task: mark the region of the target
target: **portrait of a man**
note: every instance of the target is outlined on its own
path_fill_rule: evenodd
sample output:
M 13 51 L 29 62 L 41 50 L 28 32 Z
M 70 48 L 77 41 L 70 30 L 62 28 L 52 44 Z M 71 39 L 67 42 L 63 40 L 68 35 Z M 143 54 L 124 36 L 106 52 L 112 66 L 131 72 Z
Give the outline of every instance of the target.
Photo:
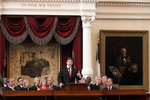
M 142 57 L 142 38 L 138 37 L 106 37 L 106 75 L 109 77 L 113 78 L 114 82 L 114 83 L 118 83 L 118 78 L 114 75 L 113 74 L 109 68 L 109 66 L 114 66 L 119 72 L 121 74 L 119 78 L 120 85 L 142 85 L 142 70 L 143 72 L 142 64 L 143 66 Z

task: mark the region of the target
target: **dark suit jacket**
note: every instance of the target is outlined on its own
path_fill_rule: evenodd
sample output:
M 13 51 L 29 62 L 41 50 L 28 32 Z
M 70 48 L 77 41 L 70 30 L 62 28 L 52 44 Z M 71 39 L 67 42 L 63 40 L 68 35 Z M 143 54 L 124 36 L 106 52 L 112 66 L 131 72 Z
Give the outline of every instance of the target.
M 100 83 L 98 86 L 95 84 L 93 85 L 91 85 L 91 90 L 100 90 Z
M 113 87 L 112 86 L 112 90 L 117 90 L 117 88 Z M 108 88 L 106 87 L 101 90 L 108 90 Z
M 19 90 L 24 87 L 20 87 L 20 85 L 19 85 L 15 87 L 19 88 L 17 89 Z
M 54 85 L 53 86 L 53 90 L 59 90 L 59 87 L 58 87 Z M 48 87 L 50 86 L 48 85 L 47 85 Z
M 28 90 L 27 88 L 22 88 L 19 90 Z M 30 90 L 34 90 L 31 88 L 30 88 L 28 89 Z
M 7 86 L 8 87 L 6 87 L 2 90 L 7 91 L 14 91 L 12 89 Z M 14 90 L 18 90 L 18 88 L 16 87 L 14 87 Z
M 30 88 L 33 90 L 37 90 L 37 87 L 35 85 Z M 38 87 L 39 87 L 39 86 L 38 85 Z
M 72 67 L 71 73 L 71 77 L 70 79 L 69 73 L 67 67 L 63 67 L 62 69 L 61 67 L 58 77 L 58 81 L 59 85 L 61 83 L 65 84 L 68 83 L 75 83 L 75 78 L 79 80 L 81 79 L 77 76 L 77 70 L 76 69 Z

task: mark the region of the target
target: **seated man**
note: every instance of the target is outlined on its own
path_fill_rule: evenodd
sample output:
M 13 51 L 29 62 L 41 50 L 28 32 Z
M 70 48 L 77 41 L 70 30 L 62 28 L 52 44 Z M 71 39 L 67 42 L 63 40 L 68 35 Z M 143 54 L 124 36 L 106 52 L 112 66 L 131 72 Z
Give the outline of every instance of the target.
M 113 82 L 113 79 L 112 78 L 108 78 L 107 81 L 107 87 L 102 90 L 116 90 L 118 89 L 112 86 Z
M 22 87 L 23 89 L 23 80 L 20 76 L 17 80 L 18 82 L 18 86 L 16 87 L 20 90 Z
M 19 89 L 13 85 L 15 85 L 15 81 L 13 77 L 9 77 L 11 78 L 7 78 L 6 81 L 7 86 L 4 88 L 4 92 L 5 90 L 14 91 Z
M 106 85 L 107 83 L 107 77 L 108 76 L 104 75 L 102 77 L 102 85 Z
M 48 80 L 48 85 L 49 89 L 47 90 L 59 90 L 59 87 L 58 87 L 54 85 L 53 86 L 54 79 L 53 81 L 53 77 L 49 77 Z
M 100 85 L 101 79 L 98 75 L 95 79 L 95 83 L 97 83 L 91 87 L 91 90 L 100 90 Z
M 88 88 L 88 90 L 91 90 L 91 88 L 93 85 L 91 83 L 91 77 L 89 75 L 86 79 L 86 83 L 89 83 Z

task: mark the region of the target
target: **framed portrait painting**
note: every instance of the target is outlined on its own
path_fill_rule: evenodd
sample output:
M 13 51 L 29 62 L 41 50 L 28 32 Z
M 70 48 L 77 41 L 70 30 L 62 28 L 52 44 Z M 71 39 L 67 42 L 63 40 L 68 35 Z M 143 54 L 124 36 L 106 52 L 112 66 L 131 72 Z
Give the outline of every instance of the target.
M 8 44 L 7 63 L 8 67 L 7 69 L 7 73 L 9 77 L 14 77 L 16 81 L 15 83 L 17 83 L 17 78 L 22 77 L 23 79 L 27 79 L 30 80 L 30 84 L 32 85 L 34 84 L 33 81 L 35 77 L 40 77 L 41 79 L 47 77 L 53 77 L 54 81 L 55 79 L 54 84 L 58 86 L 57 79 L 61 64 L 60 66 L 60 58 L 61 53 L 60 48 L 60 44 L 55 41 L 52 41 L 46 44 L 41 46 L 36 44 L 31 41 L 24 41 L 23 43 L 15 45 L 16 44 Z
M 148 69 L 148 54 L 149 56 L 148 49 L 148 31 L 142 30 L 136 30 L 138 31 L 130 30 L 126 31 L 122 30 L 100 30 L 100 54 L 101 74 L 103 75 L 107 75 L 107 76 L 112 78 L 114 83 L 120 85 L 120 89 L 144 89 L 148 91 L 149 83 L 148 85 L 149 80 Z

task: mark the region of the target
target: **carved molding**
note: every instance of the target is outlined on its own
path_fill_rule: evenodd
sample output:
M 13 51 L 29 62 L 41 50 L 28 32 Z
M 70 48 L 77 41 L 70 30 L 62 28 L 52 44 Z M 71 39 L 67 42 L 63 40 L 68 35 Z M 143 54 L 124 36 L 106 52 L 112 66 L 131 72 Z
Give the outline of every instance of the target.
M 95 17 L 93 16 L 82 16 L 82 18 L 81 18 L 84 23 L 90 22 L 91 24 L 95 19 Z
M 70 3 L 77 3 L 75 2 L 80 3 L 78 2 L 87 3 L 95 3 L 99 1 L 97 0 L 0 0 L 1 1 L 14 2 L 67 2 L 65 3 L 70 2 L 68 3 L 72 2 Z
M 130 7 L 128 6 L 135 7 L 149 7 L 150 5 L 150 3 L 149 2 L 145 3 L 147 2 L 136 2 L 138 3 L 130 2 L 99 2 L 95 5 L 100 6 L 125 6 Z

